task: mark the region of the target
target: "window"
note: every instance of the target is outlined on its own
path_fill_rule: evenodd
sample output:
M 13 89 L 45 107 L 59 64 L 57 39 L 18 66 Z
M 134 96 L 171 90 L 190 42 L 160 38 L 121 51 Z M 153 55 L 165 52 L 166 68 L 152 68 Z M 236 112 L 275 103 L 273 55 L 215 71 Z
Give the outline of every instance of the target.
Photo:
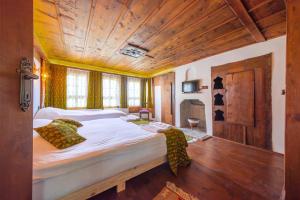
M 108 107 L 119 107 L 120 105 L 120 92 L 121 78 L 119 75 L 107 74 L 103 74 L 102 78 L 103 82 L 103 106 L 107 108 Z
M 67 73 L 67 107 L 70 108 L 83 108 L 87 106 L 88 85 L 88 78 L 89 72 L 87 71 L 75 69 L 68 68 Z
M 141 104 L 140 100 L 141 96 L 141 79 L 137 78 L 128 77 L 127 82 L 127 98 L 128 106 L 140 106 Z

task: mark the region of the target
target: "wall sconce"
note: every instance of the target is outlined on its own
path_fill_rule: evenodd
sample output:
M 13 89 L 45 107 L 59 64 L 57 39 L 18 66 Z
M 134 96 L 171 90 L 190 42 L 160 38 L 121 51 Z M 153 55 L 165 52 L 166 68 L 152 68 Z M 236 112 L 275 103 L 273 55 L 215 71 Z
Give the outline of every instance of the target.
M 44 81 L 48 78 L 48 74 L 46 73 L 42 73 L 41 76 L 43 81 Z

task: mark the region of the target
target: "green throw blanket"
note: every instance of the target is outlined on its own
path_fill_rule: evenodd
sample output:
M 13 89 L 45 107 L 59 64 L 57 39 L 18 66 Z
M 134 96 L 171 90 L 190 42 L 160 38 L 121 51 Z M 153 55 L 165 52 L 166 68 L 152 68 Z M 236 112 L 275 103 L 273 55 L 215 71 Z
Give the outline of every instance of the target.
M 149 120 L 141 119 L 136 119 L 132 120 L 128 120 L 128 122 L 131 122 L 137 125 L 145 125 L 150 123 L 150 121 Z
M 191 160 L 187 154 L 186 148 L 188 145 L 187 141 L 184 134 L 181 130 L 174 128 L 169 128 L 167 129 L 161 130 L 158 132 L 165 134 L 166 138 L 167 148 L 167 156 L 169 165 L 172 171 L 176 176 L 177 174 L 177 170 L 179 166 L 181 166 L 185 167 L 189 165 L 191 161 Z

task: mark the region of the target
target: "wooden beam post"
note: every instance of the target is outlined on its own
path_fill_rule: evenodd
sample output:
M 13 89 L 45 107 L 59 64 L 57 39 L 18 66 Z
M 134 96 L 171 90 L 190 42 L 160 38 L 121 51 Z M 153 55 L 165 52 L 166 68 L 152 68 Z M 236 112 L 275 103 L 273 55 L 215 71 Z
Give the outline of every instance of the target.
M 266 40 L 264 36 L 261 32 L 252 18 L 249 14 L 248 12 L 241 1 L 239 0 L 225 0 L 230 7 L 240 20 L 241 22 L 247 29 L 255 40 L 257 42 L 261 42 Z
M 299 46 L 300 40 L 300 4 L 299 0 L 287 0 L 287 60 L 286 83 L 286 119 L 285 142 L 285 199 L 288 200 L 300 199 L 300 130 L 300 106 L 299 102 L 300 96 L 300 50 Z

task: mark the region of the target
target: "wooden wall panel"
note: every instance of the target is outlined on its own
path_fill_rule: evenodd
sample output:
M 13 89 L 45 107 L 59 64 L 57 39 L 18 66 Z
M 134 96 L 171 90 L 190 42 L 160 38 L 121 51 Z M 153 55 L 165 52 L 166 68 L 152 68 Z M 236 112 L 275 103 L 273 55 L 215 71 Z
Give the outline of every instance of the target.
M 272 58 L 271 54 L 262 56 L 215 67 L 212 68 L 212 88 L 214 88 L 214 79 L 219 76 L 223 78 L 223 89 L 212 89 L 212 98 L 218 93 L 223 95 L 224 106 L 212 106 L 213 112 L 213 134 L 216 136 L 242 143 L 244 139 L 242 126 L 227 121 L 227 109 L 226 105 L 228 104 L 227 99 L 227 87 L 226 74 L 232 74 L 244 71 L 253 71 L 254 75 L 254 89 L 255 87 L 254 99 L 255 103 L 254 108 L 254 114 L 255 118 L 252 126 L 247 126 L 246 131 L 246 143 L 251 145 L 272 150 L 272 120 L 271 97 L 271 74 Z M 220 110 L 224 112 L 224 121 L 215 121 L 215 110 Z M 241 111 L 241 108 L 236 107 L 240 113 L 246 112 L 250 112 L 249 116 L 253 114 L 253 111 Z M 246 91 L 245 96 L 250 95 L 249 91 Z
M 227 118 L 227 122 L 240 124 L 247 126 L 254 126 L 254 73 L 253 69 L 248 71 L 244 71 L 225 75 L 226 87 L 226 99 L 227 105 L 226 103 L 227 112 L 226 114 Z
M 0 180 L 0 200 L 15 200 L 19 199 L 30 200 L 32 191 L 32 117 L 32 108 L 27 112 L 22 112 L 19 106 L 19 76 L 16 71 L 19 66 L 20 61 L 22 57 L 28 57 L 32 63 L 33 55 L 33 4 L 32 0 L 25 1 L 11 0 L 0 0 L 0 36 L 1 40 L 0 45 L 0 128 Z
M 286 119 L 285 142 L 285 182 L 286 200 L 293 200 L 300 199 L 300 190 L 299 192 L 300 184 L 300 106 L 299 102 L 300 96 L 300 58 L 300 50 L 299 46 L 300 40 L 300 4 L 298 0 L 288 0 L 287 3 L 287 59 L 286 86 Z

